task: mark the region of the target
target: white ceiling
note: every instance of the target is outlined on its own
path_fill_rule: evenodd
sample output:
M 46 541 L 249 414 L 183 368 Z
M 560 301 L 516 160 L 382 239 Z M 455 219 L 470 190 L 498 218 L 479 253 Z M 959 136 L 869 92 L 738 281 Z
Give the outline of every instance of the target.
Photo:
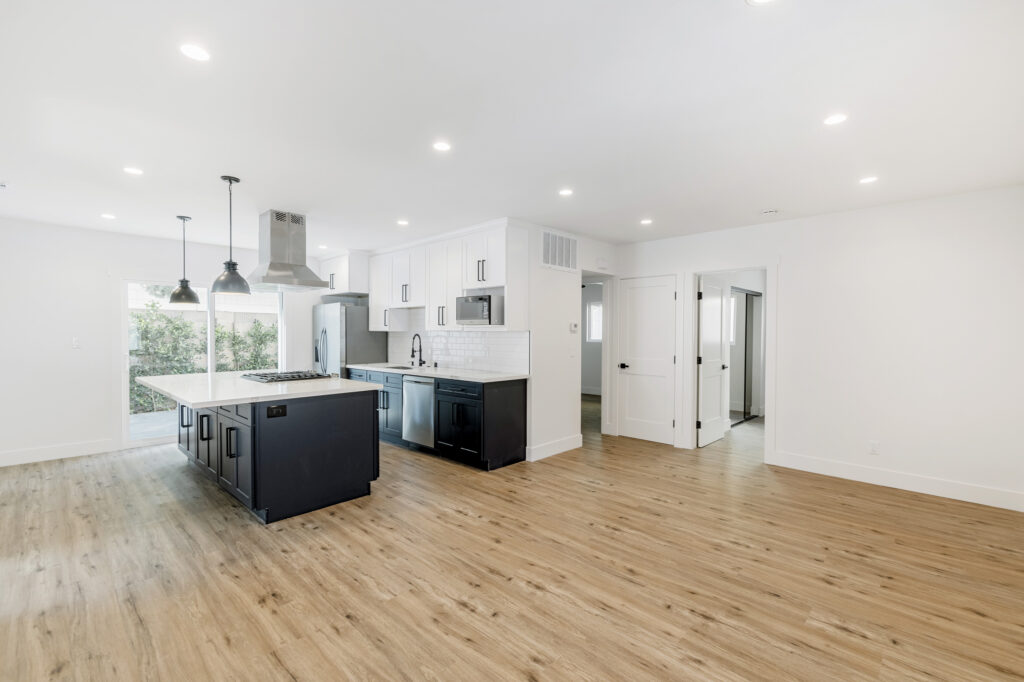
M 180 234 L 175 214 L 191 214 L 190 239 L 219 244 L 227 241 L 225 172 L 243 179 L 236 189 L 236 244 L 255 246 L 258 212 L 272 207 L 308 214 L 310 253 L 322 242 L 334 249 L 383 247 L 507 215 L 620 243 L 763 222 L 762 209 L 777 208 L 781 219 L 1024 181 L 1023 1 L 1012 0 L 781 0 L 756 8 L 740 0 L 390 0 L 279 2 L 5 0 L 0 32 L 0 183 L 0 215 L 173 238 Z M 206 64 L 188 60 L 178 50 L 185 41 L 202 44 L 213 56 Z M 821 119 L 837 110 L 850 114 L 846 124 L 825 128 Z M 430 147 L 439 136 L 451 140 L 454 150 L 443 156 Z M 124 174 L 124 165 L 145 169 L 141 178 Z M 857 183 L 865 175 L 880 176 L 873 186 Z M 557 196 L 563 185 L 576 190 L 570 199 Z

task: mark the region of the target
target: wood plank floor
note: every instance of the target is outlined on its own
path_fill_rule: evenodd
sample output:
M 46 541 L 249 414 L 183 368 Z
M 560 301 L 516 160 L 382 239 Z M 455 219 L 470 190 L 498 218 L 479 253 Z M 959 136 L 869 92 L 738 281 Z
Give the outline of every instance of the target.
M 0 680 L 515 680 L 765 679 L 998 680 L 1024 677 L 1024 514 L 764 466 L 759 462 L 760 424 L 753 421 L 735 429 L 725 441 L 697 452 L 621 438 L 603 438 L 590 428 L 582 449 L 533 464 L 522 463 L 489 473 L 387 446 L 382 449 L 382 475 L 367 498 L 263 527 L 167 446 L 0 469 Z

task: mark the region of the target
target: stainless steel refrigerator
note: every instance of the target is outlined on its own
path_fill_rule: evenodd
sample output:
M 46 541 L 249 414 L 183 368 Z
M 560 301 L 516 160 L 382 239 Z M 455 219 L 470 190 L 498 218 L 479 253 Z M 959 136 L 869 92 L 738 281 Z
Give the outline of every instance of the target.
M 387 362 L 387 334 L 383 332 L 370 332 L 368 326 L 368 307 L 348 305 L 340 303 L 326 303 L 313 306 L 313 372 L 342 375 L 345 365 L 383 362 Z

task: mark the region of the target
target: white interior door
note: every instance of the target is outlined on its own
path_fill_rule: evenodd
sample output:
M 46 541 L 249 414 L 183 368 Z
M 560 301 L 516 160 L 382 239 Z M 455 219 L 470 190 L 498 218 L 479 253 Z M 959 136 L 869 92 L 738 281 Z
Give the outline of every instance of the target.
M 621 281 L 621 334 L 619 348 L 619 435 L 670 444 L 673 443 L 675 402 L 674 397 L 675 311 L 675 276 L 663 276 L 625 279 Z
M 698 364 L 698 448 L 723 438 L 728 419 L 726 382 L 727 378 L 728 338 L 725 332 L 725 307 L 728 301 L 727 283 L 723 277 L 711 275 L 701 275 L 699 287 L 698 323 L 699 337 Z

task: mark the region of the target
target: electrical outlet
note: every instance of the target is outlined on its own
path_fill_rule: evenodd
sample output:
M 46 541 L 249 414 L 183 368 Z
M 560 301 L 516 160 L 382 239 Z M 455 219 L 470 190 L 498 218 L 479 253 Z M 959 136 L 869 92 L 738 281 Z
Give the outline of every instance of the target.
M 71 345 L 72 349 L 80 349 L 81 347 L 78 337 L 73 337 L 72 340 Z
M 880 442 L 872 440 L 868 442 L 868 454 L 872 456 L 880 456 Z

